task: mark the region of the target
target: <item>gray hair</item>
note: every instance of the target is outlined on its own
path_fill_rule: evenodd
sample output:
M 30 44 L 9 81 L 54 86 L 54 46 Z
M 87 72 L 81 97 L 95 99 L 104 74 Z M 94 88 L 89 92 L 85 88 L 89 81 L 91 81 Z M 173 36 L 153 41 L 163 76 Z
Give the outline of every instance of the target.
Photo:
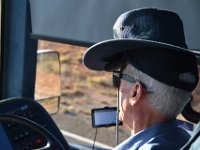
M 144 73 L 138 70 L 132 66 L 133 65 L 128 64 L 126 70 L 127 68 L 128 73 L 139 81 L 143 83 L 148 91 L 153 91 L 152 93 L 147 95 L 148 96 L 148 100 L 151 107 L 161 113 L 169 117 L 175 117 L 179 114 L 180 114 L 186 104 L 190 101 L 191 97 L 191 93 L 171 86 L 169 86 L 156 80 Z

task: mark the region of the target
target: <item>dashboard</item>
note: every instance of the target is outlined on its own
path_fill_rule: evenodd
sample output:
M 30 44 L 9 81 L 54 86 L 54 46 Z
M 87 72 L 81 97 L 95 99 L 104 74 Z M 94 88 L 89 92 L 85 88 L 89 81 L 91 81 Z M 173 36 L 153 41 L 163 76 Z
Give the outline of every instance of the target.
M 52 119 L 46 111 L 42 106 L 32 99 L 24 98 L 9 98 L 11 99 L 7 99 L 0 101 L 0 114 L 6 114 L 9 116 L 11 116 L 11 122 L 10 120 L 6 120 L 2 121 L 2 119 L 0 119 L 1 123 L 0 124 L 0 137 L 1 135 L 0 145 L 1 149 L 8 150 L 24 150 L 37 149 L 44 148 L 48 146 L 48 140 L 47 136 L 42 134 L 41 130 L 45 130 L 45 132 L 47 132 L 63 145 L 64 149 L 70 149 L 70 147 Z M 59 146 L 58 146 L 52 142 L 51 149 L 59 149 Z M 38 128 L 40 128 L 39 132 L 33 128 L 31 128 L 32 124 Z M 18 116 L 17 120 L 16 117 L 12 117 L 13 116 Z M 31 123 L 26 123 L 29 122 Z

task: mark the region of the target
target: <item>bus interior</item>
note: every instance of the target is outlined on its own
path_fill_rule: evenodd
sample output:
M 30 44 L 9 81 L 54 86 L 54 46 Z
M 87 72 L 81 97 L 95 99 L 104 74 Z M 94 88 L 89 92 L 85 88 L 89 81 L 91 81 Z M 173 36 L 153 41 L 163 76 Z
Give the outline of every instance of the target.
M 144 7 L 153 7 L 174 10 L 180 15 L 183 21 L 186 40 L 189 48 L 197 53 L 196 57 L 200 75 L 200 8 L 200 1 L 196 0 L 170 0 L 166 1 L 148 0 L 111 0 L 107 1 L 101 0 L 32 0 L 1 0 L 1 37 L 0 90 L 0 149 L 5 150 L 29 150 L 33 149 L 64 150 L 73 149 L 71 150 L 111 149 L 130 135 L 122 125 L 116 131 L 116 124 L 108 123 L 97 125 L 92 121 L 95 110 L 100 111 L 101 109 L 108 114 L 108 110 L 114 112 L 116 107 L 116 89 L 112 88 L 112 76 L 106 73 L 89 71 L 82 65 L 82 55 L 87 48 L 98 42 L 113 38 L 112 31 L 113 23 L 120 14 L 128 10 Z M 200 147 L 200 128 L 199 124 L 200 118 L 200 82 L 192 94 L 193 100 L 187 104 L 179 118 L 180 124 L 193 136 L 181 150 L 185 150 L 190 148 L 197 149 Z

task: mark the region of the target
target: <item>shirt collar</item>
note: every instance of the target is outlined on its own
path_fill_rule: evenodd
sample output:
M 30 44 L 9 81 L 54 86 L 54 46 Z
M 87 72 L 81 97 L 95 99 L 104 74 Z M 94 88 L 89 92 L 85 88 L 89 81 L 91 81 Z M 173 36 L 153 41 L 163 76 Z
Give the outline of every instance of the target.
M 173 120 L 172 120 L 157 124 L 151 127 L 145 129 L 133 135 L 123 142 L 113 149 L 115 150 L 128 149 L 130 148 L 134 150 L 135 149 L 137 149 L 145 143 L 150 139 L 153 137 L 155 137 L 161 133 L 163 133 L 169 130 L 170 129 L 175 128 L 177 127 L 177 123 L 175 119 Z

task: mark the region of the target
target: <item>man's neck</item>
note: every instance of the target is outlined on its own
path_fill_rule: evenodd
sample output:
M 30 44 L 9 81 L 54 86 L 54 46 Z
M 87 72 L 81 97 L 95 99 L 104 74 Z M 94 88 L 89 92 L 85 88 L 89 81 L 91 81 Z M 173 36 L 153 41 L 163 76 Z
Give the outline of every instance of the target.
M 138 115 L 138 117 L 133 123 L 131 131 L 132 135 L 137 133 L 145 129 L 153 126 L 162 122 L 164 122 L 171 119 L 168 119 L 170 118 L 163 116 L 165 115 L 157 114 L 156 115 L 154 114 L 147 113 L 142 115 L 139 117 Z

